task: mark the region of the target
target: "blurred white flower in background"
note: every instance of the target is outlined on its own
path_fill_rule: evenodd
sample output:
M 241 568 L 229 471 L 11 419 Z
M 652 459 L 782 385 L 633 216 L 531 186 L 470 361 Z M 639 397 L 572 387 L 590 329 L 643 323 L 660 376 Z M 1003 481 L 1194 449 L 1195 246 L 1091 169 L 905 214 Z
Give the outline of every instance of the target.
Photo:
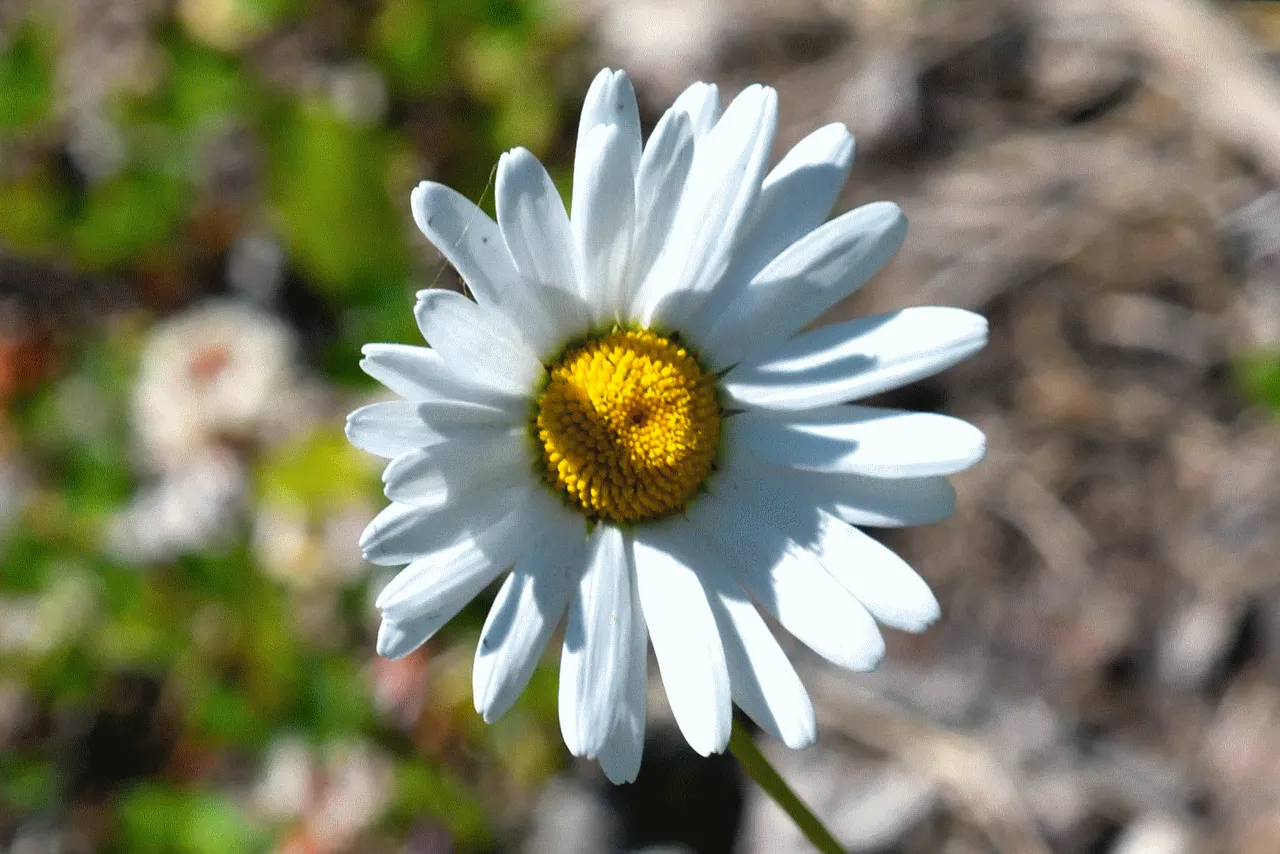
M 131 563 L 153 563 L 218 543 L 231 541 L 246 511 L 246 476 L 242 462 L 226 450 L 208 449 L 190 459 L 185 467 L 168 473 L 143 490 L 109 520 L 105 532 L 105 545 L 110 552 Z
M 100 593 L 97 579 L 81 565 L 66 563 L 50 570 L 53 580 L 48 588 L 37 595 L 0 598 L 0 652 L 12 652 L 42 656 L 82 636 L 92 625 L 99 613 Z
M 309 404 L 298 383 L 296 336 L 282 320 L 243 303 L 215 300 L 163 320 L 154 327 L 144 349 L 133 395 L 134 421 L 145 462 L 155 471 L 175 471 L 186 467 L 210 447 L 221 443 L 252 444 L 278 439 L 308 420 L 301 417 Z
M 302 591 L 345 586 L 364 577 L 364 566 L 357 543 L 359 533 L 373 515 L 373 508 L 355 504 L 324 515 L 318 520 L 304 508 L 280 503 L 263 503 L 255 512 L 252 545 L 262 570 L 277 580 Z
M 123 559 L 139 563 L 157 562 L 232 538 L 249 511 L 247 454 L 275 445 L 310 428 L 318 418 L 317 396 L 300 375 L 296 335 L 282 320 L 242 302 L 225 300 L 206 303 L 156 323 L 144 345 L 132 396 L 134 428 L 143 466 L 153 477 L 134 499 L 108 522 L 105 535 L 108 548 Z M 273 546 L 269 554 L 279 555 L 283 547 Z
M 253 804 L 265 820 L 282 824 L 297 822 L 319 849 L 334 852 L 349 850 L 359 835 L 374 824 L 390 806 L 395 787 L 393 762 L 386 753 L 369 741 L 349 741 L 330 743 L 318 752 L 297 736 L 281 736 L 268 749 L 263 769 L 253 790 Z
M 902 559 L 853 525 L 889 527 L 930 522 L 951 513 L 955 494 L 945 477 L 981 460 L 986 442 L 977 427 L 944 415 L 845 405 L 952 366 L 986 344 L 987 321 L 960 308 L 913 308 L 805 331 L 816 318 L 860 287 L 898 250 L 907 227 L 898 205 L 876 201 L 825 222 L 851 169 L 855 141 L 843 125 L 831 124 L 807 136 L 768 171 L 777 120 L 776 92 L 750 85 L 722 112 L 716 86 L 696 83 L 678 98 L 643 145 L 636 98 L 626 74 L 604 70 L 588 91 L 578 132 L 570 219 L 551 177 L 528 150 L 503 154 L 496 172 L 496 223 L 459 193 L 426 181 L 411 196 L 415 222 L 461 274 L 475 300 L 444 290 L 420 291 L 415 315 L 430 348 L 385 344 L 366 345 L 362 368 L 404 399 L 362 407 L 347 420 L 352 444 L 390 460 L 383 477 L 390 505 L 369 525 L 360 544 L 375 565 L 409 565 L 380 593 L 379 653 L 397 658 L 417 648 L 509 568 L 482 632 L 474 663 L 473 701 L 487 721 L 506 713 L 524 688 L 555 628 L 566 613 L 559 693 L 560 727 L 571 753 L 597 759 L 615 783 L 636 779 L 646 727 L 647 649 L 652 643 L 674 717 L 689 744 L 702 755 L 726 749 L 734 704 L 792 748 L 816 738 L 813 704 L 759 610 L 833 663 L 859 671 L 876 667 L 886 648 L 877 624 L 921 631 L 940 615 L 930 588 Z

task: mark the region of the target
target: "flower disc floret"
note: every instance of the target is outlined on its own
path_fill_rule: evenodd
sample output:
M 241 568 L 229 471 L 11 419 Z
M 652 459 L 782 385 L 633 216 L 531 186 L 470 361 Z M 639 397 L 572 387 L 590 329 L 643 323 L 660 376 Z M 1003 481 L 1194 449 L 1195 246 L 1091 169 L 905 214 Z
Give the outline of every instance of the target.
M 705 373 L 691 353 L 674 341 L 648 330 L 616 329 L 568 348 L 561 358 L 549 367 L 547 385 L 538 399 L 533 423 L 543 477 L 592 519 L 626 523 L 637 522 L 683 510 L 713 468 L 720 429 L 720 414 L 713 377 Z

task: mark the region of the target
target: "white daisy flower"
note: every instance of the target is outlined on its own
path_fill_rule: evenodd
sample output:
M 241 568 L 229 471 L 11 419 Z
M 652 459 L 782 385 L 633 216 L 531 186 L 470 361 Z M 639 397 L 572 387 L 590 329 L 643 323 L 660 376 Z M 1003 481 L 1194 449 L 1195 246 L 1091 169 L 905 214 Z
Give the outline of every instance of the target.
M 778 113 L 774 89 L 749 86 L 721 113 L 716 86 L 697 83 L 680 96 L 643 146 L 634 91 L 625 73 L 605 70 L 592 83 L 580 119 L 570 217 L 548 173 L 529 151 L 517 148 L 500 158 L 496 181 L 496 223 L 454 190 L 426 181 L 411 195 L 415 222 L 461 274 L 475 300 L 441 289 L 419 292 L 415 316 L 430 347 L 369 344 L 361 367 L 404 399 L 367 406 L 350 415 L 347 434 L 356 446 L 391 460 L 383 477 L 391 504 L 368 526 L 360 543 L 368 561 L 405 567 L 380 594 L 379 653 L 396 658 L 420 646 L 490 583 L 509 570 L 483 629 L 474 666 L 474 704 L 487 721 L 501 716 L 520 694 L 559 621 L 565 617 L 559 700 L 562 734 L 574 755 L 597 758 L 614 782 L 634 780 L 640 766 L 646 710 L 647 648 L 651 642 L 675 719 L 690 745 L 704 756 L 726 748 L 733 704 L 791 747 L 806 746 L 816 738 L 813 705 L 761 612 L 827 659 L 853 671 L 875 668 L 885 649 L 876 623 L 918 632 L 938 618 L 939 608 L 927 585 L 905 562 L 855 526 L 899 526 L 933 521 L 950 513 L 955 493 L 943 477 L 972 465 L 984 455 L 984 437 L 974 426 L 950 417 L 845 404 L 945 369 L 984 346 L 987 323 L 978 315 L 952 308 L 914 308 L 806 331 L 806 326 L 869 279 L 901 244 L 907 224 L 898 206 L 882 201 L 825 221 L 852 166 L 854 140 L 839 123 L 816 130 L 767 170 Z

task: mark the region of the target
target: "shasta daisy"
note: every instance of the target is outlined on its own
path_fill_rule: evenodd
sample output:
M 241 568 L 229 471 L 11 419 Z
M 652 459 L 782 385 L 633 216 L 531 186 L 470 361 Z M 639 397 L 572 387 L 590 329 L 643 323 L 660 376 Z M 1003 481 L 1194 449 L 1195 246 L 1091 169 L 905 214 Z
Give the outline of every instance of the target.
M 810 322 L 865 283 L 900 247 L 907 225 L 897 205 L 877 201 L 826 221 L 851 168 L 855 142 L 842 124 L 825 125 L 767 168 L 778 112 L 774 90 L 750 85 L 721 113 L 716 86 L 696 83 L 664 114 L 644 144 L 633 87 L 623 72 L 604 70 L 591 85 L 580 118 L 570 216 L 544 167 L 523 148 L 501 156 L 496 175 L 496 223 L 460 194 L 435 182 L 419 184 L 410 201 L 417 225 L 459 272 L 473 298 L 442 289 L 419 292 L 415 317 L 430 347 L 378 343 L 365 347 L 362 368 L 402 398 L 360 408 L 347 421 L 352 443 L 390 460 L 383 477 L 390 504 L 368 527 L 360 543 L 368 561 L 405 566 L 378 597 L 380 654 L 401 657 L 422 644 L 487 586 L 506 574 L 481 634 L 473 672 L 476 709 L 489 721 L 503 714 L 522 691 L 557 625 L 564 622 L 559 701 L 562 733 L 573 754 L 597 758 L 612 781 L 633 781 L 640 766 L 645 725 L 648 647 L 652 646 L 675 719 L 692 748 L 705 755 L 726 748 L 733 703 L 789 746 L 802 747 L 816 738 L 813 705 L 761 612 L 821 655 L 846 669 L 873 669 L 885 651 L 878 624 L 919 632 L 940 615 L 926 582 L 894 553 L 855 527 L 917 525 L 949 514 L 955 495 L 944 477 L 976 463 L 985 451 L 981 431 L 951 416 L 851 405 L 851 401 L 939 372 L 984 346 L 988 327 L 980 316 L 955 308 L 919 307 L 809 330 Z

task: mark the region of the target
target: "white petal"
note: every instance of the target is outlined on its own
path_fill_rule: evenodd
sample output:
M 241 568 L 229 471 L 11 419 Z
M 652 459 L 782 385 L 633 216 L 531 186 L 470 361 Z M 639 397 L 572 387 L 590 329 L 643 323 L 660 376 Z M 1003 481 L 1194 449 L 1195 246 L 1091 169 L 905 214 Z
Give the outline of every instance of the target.
M 626 685 L 628 651 L 632 633 L 631 575 L 622 531 L 610 525 L 598 523 L 587 544 L 587 562 L 576 592 L 569 605 L 561 663 L 559 705 L 562 734 L 571 753 L 578 756 L 595 757 L 601 752 L 612 729 L 622 702 Z
M 451 188 L 437 183 L 423 181 L 411 193 L 411 209 L 416 223 L 421 231 L 457 270 L 479 303 L 491 307 L 499 307 L 505 296 L 518 291 L 520 284 L 519 275 L 507 252 L 496 223 L 474 204 Z
M 448 618 L 442 620 L 439 614 L 433 613 L 401 622 L 396 622 L 383 618 L 380 625 L 376 643 L 376 650 L 379 655 L 391 659 L 399 659 L 419 648 L 445 624 Z
M 362 349 L 364 358 L 359 364 L 362 370 L 392 391 L 411 401 L 421 402 L 433 400 L 466 400 L 510 408 L 513 412 L 521 399 L 469 381 L 446 364 L 441 354 L 425 347 L 394 344 L 367 344 Z
M 400 504 L 427 507 L 441 507 L 450 502 L 458 502 L 478 490 L 501 491 L 534 482 L 528 472 L 529 454 L 521 431 L 472 428 L 466 434 L 397 457 L 384 469 L 383 480 L 387 498 Z
M 676 327 L 690 316 L 724 274 L 758 196 L 777 121 L 777 95 L 773 89 L 751 85 L 736 98 L 710 133 L 697 144 L 692 167 L 664 249 L 639 288 L 632 311 L 643 325 Z
M 631 160 L 630 144 L 616 125 L 598 125 L 581 145 L 587 166 L 578 165 L 575 170 L 575 193 L 572 224 L 581 266 L 580 276 L 595 323 L 619 319 L 627 286 L 627 269 L 633 237 L 635 209 L 635 165 Z
M 350 442 L 357 448 L 385 458 L 393 458 L 421 448 L 440 440 L 439 434 L 427 426 L 418 413 L 418 404 L 403 400 L 396 400 L 371 404 L 358 408 L 347 417 L 346 434 Z
M 741 447 L 726 463 L 734 468 L 718 486 L 736 496 L 738 513 L 767 520 L 767 526 L 785 536 L 792 544 L 812 555 L 843 588 L 854 595 L 874 618 L 885 624 L 908 631 L 921 631 L 941 616 L 938 604 L 928 587 L 912 568 L 889 549 L 819 506 L 814 506 L 812 495 L 792 489 L 794 483 L 760 466 L 754 468 L 741 462 L 750 452 Z
M 953 307 L 915 307 L 892 313 L 860 318 L 803 333 L 761 359 L 742 363 L 727 373 L 723 387 L 733 401 L 747 406 L 777 409 L 805 409 L 843 402 L 893 389 L 944 370 L 981 349 L 987 341 L 988 325 L 983 316 Z
M 848 474 L 831 474 L 776 468 L 767 463 L 758 463 L 773 469 L 770 475 L 776 475 L 795 493 L 811 500 L 849 524 L 874 527 L 899 527 L 928 524 L 947 517 L 954 511 L 955 490 L 944 477 L 894 478 L 880 478 Z
M 458 293 L 437 289 L 418 291 L 415 315 L 423 335 L 454 373 L 475 384 L 512 395 L 529 395 L 543 374 L 542 367 L 536 355 L 516 328 L 500 314 L 482 307 Z
M 738 586 L 723 585 L 719 588 L 708 586 L 709 599 L 723 641 L 734 701 L 761 727 L 794 749 L 806 747 L 816 741 L 816 720 L 812 703 L 794 668 L 754 606 Z
M 573 199 L 574 208 L 578 207 L 580 196 L 578 171 L 583 167 L 584 159 L 589 159 L 584 150 L 586 140 L 597 126 L 614 126 L 619 130 L 630 169 L 630 177 L 633 183 L 641 155 L 641 131 L 638 107 L 634 90 L 630 80 L 624 71 L 603 69 L 594 79 L 585 97 L 579 123 L 575 153 Z
M 497 596 L 485 622 L 477 649 L 473 674 L 473 690 L 476 709 L 488 723 L 496 720 L 508 711 L 528 683 L 554 630 L 565 611 L 574 582 L 583 565 L 585 536 L 579 523 L 576 534 L 571 524 L 566 527 L 562 517 L 567 513 L 549 516 L 553 521 L 534 544 L 521 556 Z
M 467 564 L 458 564 L 459 570 L 450 577 L 452 584 L 429 603 L 411 615 L 395 620 L 384 617 L 380 626 L 376 648 L 380 655 L 393 659 L 400 658 L 415 650 L 431 638 L 503 571 L 503 566 L 475 562 Z
M 694 751 L 704 756 L 723 751 L 727 745 L 731 726 L 731 694 L 724 651 L 707 597 L 693 564 L 701 565 L 704 545 L 683 519 L 677 517 L 636 530 L 633 547 L 639 596 L 672 712 L 680 729 Z
M 817 129 L 791 148 L 764 180 L 755 218 L 748 235 L 760 245 L 744 246 L 744 258 L 752 260 L 747 269 L 757 272 L 774 256 L 825 221 L 848 178 L 854 158 L 855 140 L 844 124 L 832 123 Z
M 574 241 L 570 221 L 558 191 L 542 164 L 528 150 L 517 148 L 502 155 L 498 163 L 495 194 L 498 222 L 509 251 L 517 268 L 531 286 L 538 290 L 549 317 L 558 324 L 557 331 L 561 342 L 585 330 L 588 320 L 585 292 L 579 282 Z
M 702 340 L 703 348 L 714 368 L 726 368 L 754 353 L 764 353 L 777 346 L 862 285 L 894 255 L 905 237 L 907 223 L 896 203 L 877 202 L 857 208 L 812 231 L 768 264 L 717 320 L 709 335 Z
M 611 734 L 598 758 L 607 777 L 615 784 L 634 782 L 638 775 L 642 760 L 646 726 L 648 677 L 648 636 L 637 586 L 634 581 L 634 567 L 632 567 L 632 607 L 633 611 L 631 644 L 628 652 L 626 684 L 618 716 Z
M 411 194 L 411 207 L 415 221 L 422 232 L 456 269 L 480 305 L 499 311 L 517 326 L 532 348 L 540 355 L 555 343 L 553 325 L 514 265 L 497 224 L 476 205 L 449 187 L 432 182 L 421 182 Z
M 627 306 L 660 253 L 668 237 L 693 160 L 695 148 L 692 124 L 687 114 L 670 109 L 660 119 L 644 149 L 636 182 L 636 224 L 634 249 L 628 271 L 629 279 L 623 306 Z
M 819 511 L 818 525 L 811 542 L 800 544 L 809 546 L 836 580 L 857 598 L 879 622 L 905 631 L 920 632 L 940 618 L 940 608 L 928 585 L 907 563 L 890 549 L 859 530 L 823 511 Z
M 746 495 L 752 487 L 722 479 L 712 485 L 713 492 L 692 503 L 688 511 L 690 521 L 722 555 L 721 560 L 711 561 L 709 572 L 727 572 L 792 635 L 832 663 L 853 670 L 874 670 L 884 655 L 884 642 L 874 621 L 863 605 L 830 575 L 814 555 L 768 524 L 768 517 L 751 510 L 761 502 Z
M 696 138 L 701 139 L 709 133 L 720 118 L 718 87 L 714 84 L 698 82 L 688 87 L 675 101 L 668 112 L 683 113 L 690 117 Z
M 366 560 L 377 565 L 405 564 L 436 552 L 447 551 L 489 527 L 508 513 L 529 491 L 528 486 L 494 493 L 489 490 L 477 490 L 457 496 L 448 503 L 416 506 L 394 503 L 383 510 L 367 526 L 360 540 L 360 547 Z
M 441 615 L 441 625 L 517 560 L 537 533 L 542 517 L 536 506 L 527 502 L 517 505 L 494 523 L 462 537 L 449 547 L 416 559 L 398 573 L 379 595 L 376 604 L 386 618 L 395 622 L 404 622 L 431 614 Z
M 736 250 L 728 271 L 690 324 L 694 328 L 709 329 L 752 278 L 785 249 L 825 221 L 849 175 L 854 156 L 854 138 L 843 124 L 833 123 L 816 130 L 794 146 L 764 180 L 750 225 Z
M 979 429 L 965 421 L 945 415 L 851 405 L 844 405 L 794 412 L 751 411 L 731 419 L 726 426 L 740 442 L 773 463 L 804 470 L 867 475 L 875 477 L 918 477 L 950 474 L 966 469 L 981 460 L 985 451 L 985 437 Z
M 470 427 L 510 427 L 523 426 L 529 414 L 512 412 L 510 407 L 505 407 L 484 403 L 461 400 L 433 400 L 416 404 L 417 412 L 420 419 L 430 427 L 442 431 L 447 431 L 451 428 L 464 429 Z

